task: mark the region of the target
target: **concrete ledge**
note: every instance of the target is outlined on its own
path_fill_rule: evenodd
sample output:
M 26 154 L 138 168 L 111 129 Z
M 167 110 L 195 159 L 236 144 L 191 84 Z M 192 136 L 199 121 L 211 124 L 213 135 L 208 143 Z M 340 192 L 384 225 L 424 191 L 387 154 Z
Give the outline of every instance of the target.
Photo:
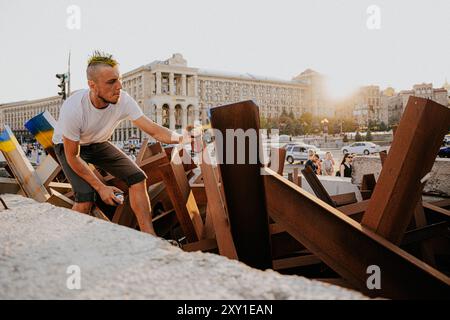
M 424 193 L 426 194 L 444 197 L 450 197 L 450 159 L 445 159 L 437 158 L 434 164 L 431 172 L 431 176 L 424 188 Z M 352 182 L 357 185 L 361 184 L 363 175 L 366 174 L 374 173 L 377 180 L 382 168 L 379 156 L 358 156 L 353 159 L 353 165 Z
M 285 276 L 271 270 L 261 271 L 250 268 L 244 264 L 218 255 L 201 253 L 187 253 L 161 239 L 77 213 L 71 210 L 38 203 L 33 200 L 16 195 L 2 195 L 11 210 L 0 211 L 0 299 L 364 299 L 363 294 L 333 285 L 296 276 Z M 66 283 L 70 275 L 66 271 L 70 265 L 79 265 L 81 272 L 81 290 L 68 290 Z

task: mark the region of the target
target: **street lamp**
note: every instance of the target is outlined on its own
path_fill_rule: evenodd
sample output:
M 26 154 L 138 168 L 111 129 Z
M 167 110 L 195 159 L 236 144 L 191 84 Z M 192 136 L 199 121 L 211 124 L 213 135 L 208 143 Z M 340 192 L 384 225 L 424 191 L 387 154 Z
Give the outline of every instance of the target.
M 324 118 L 321 122 L 323 130 L 323 134 L 325 142 L 327 142 L 328 127 L 328 123 L 329 123 L 328 119 Z

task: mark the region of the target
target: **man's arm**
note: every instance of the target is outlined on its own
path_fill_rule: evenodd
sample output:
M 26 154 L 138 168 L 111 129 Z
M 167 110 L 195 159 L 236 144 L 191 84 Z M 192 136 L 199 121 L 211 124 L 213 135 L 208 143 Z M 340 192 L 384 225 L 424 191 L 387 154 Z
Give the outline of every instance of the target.
M 117 205 L 119 201 L 115 196 L 113 192 L 122 192 L 121 190 L 115 187 L 109 186 L 104 185 L 95 175 L 88 165 L 79 155 L 79 142 L 71 140 L 63 136 L 64 150 L 66 158 L 68 163 L 75 173 L 83 179 L 93 187 L 97 191 L 104 202 L 110 205 Z
M 154 122 L 146 116 L 144 115 L 133 121 L 136 126 L 154 138 L 159 141 L 167 144 L 182 143 L 183 141 L 183 135 L 178 134 Z

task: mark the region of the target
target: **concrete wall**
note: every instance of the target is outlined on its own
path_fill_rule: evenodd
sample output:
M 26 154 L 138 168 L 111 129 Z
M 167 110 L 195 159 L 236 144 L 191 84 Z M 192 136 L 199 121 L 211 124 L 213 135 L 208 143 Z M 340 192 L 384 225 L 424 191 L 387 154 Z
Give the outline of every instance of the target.
M 431 177 L 426 184 L 424 190 L 424 194 L 430 194 L 439 196 L 450 197 L 450 159 L 443 159 L 437 158 L 431 172 Z M 374 173 L 377 180 L 381 171 L 381 161 L 379 156 L 356 156 L 353 161 L 354 168 L 352 176 L 352 182 L 355 184 L 360 185 L 364 174 Z

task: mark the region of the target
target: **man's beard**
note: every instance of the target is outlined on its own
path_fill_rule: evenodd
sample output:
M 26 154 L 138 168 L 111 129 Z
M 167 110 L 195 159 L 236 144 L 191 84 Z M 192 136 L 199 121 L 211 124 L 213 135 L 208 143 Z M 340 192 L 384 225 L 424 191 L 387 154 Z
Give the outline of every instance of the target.
M 113 104 L 117 103 L 117 101 L 115 102 L 108 100 L 103 97 L 99 94 L 97 94 L 97 96 L 100 100 L 104 102 L 104 103 Z

